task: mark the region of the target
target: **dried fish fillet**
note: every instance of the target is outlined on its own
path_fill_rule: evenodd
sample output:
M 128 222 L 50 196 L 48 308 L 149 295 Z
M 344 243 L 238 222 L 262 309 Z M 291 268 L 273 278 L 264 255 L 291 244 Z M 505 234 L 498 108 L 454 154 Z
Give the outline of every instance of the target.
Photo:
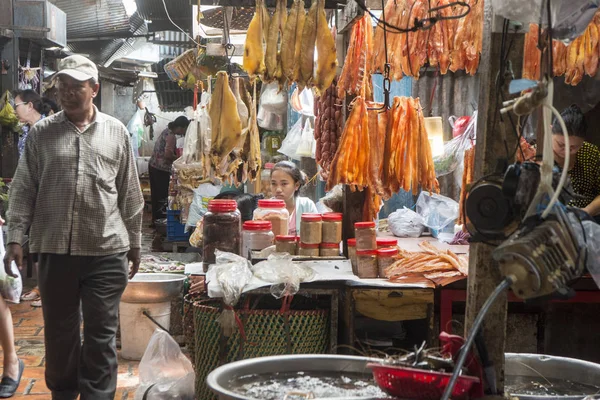
M 263 44 L 264 39 L 266 32 L 268 29 L 268 13 L 264 5 L 264 0 L 257 0 L 256 10 L 248 29 L 244 46 L 243 65 L 243 69 L 248 73 L 250 77 L 260 76 L 264 74 L 265 70 L 265 65 L 264 58 L 265 54 Z
M 319 7 L 317 23 L 317 33 L 316 44 L 318 57 L 316 73 L 314 79 L 314 83 L 316 94 L 319 97 L 326 89 L 330 87 L 336 75 L 338 62 L 335 41 L 333 36 L 328 26 L 327 20 L 324 8 L 324 1 L 323 6 Z
M 311 84 L 313 78 L 314 64 L 314 55 L 317 32 L 318 0 L 313 0 L 304 24 L 301 44 L 300 57 L 300 64 L 299 75 L 297 81 L 300 90 Z
M 284 76 L 290 81 L 295 81 L 294 73 L 296 57 L 296 53 L 299 53 L 299 49 L 305 15 L 304 6 L 304 0 L 295 0 L 287 20 L 282 40 L 280 58 Z

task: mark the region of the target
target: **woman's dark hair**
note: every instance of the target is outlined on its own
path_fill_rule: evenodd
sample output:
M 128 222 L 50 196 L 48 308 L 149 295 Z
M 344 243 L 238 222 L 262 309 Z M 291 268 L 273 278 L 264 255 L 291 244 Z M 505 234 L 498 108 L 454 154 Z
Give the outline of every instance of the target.
M 60 107 L 58 105 L 55 101 L 51 99 L 46 97 L 42 97 L 42 102 L 48 106 L 53 113 L 56 113 L 60 111 Z
M 579 106 L 573 104 L 561 112 L 561 116 L 565 123 L 569 136 L 579 137 L 585 139 L 587 134 L 587 124 L 583 113 Z M 553 133 L 562 135 L 563 133 L 558 120 L 554 119 L 553 123 L 552 128 Z
M 14 98 L 20 97 L 23 102 L 32 104 L 34 109 L 39 113 L 47 116 L 52 110 L 51 106 L 36 92 L 30 89 L 25 90 L 16 90 L 12 93 Z
M 308 180 L 306 174 L 299 169 L 293 162 L 287 161 L 283 161 L 276 163 L 271 172 L 271 176 L 275 171 L 279 170 L 291 176 L 294 181 L 294 184 L 298 183 L 300 184 L 297 190 L 295 191 L 294 196 L 298 196 L 302 187 L 306 184 Z
M 215 196 L 214 199 L 227 199 L 236 200 L 238 210 L 240 211 L 242 222 L 248 221 L 253 219 L 253 211 L 257 208 L 258 200 L 264 197 L 262 194 L 255 195 L 243 193 L 240 193 L 236 191 L 226 191 Z
M 190 124 L 190 120 L 184 116 L 180 116 L 173 121 L 168 124 L 168 129 L 172 130 L 176 128 L 182 128 L 187 129 L 188 125 Z

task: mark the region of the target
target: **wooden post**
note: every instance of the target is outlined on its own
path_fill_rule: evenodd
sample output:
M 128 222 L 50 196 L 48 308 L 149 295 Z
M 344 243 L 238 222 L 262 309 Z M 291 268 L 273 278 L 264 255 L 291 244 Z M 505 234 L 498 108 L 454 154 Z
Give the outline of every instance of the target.
M 479 66 L 480 84 L 478 107 L 479 112 L 477 126 L 477 142 L 475 160 L 475 178 L 478 179 L 495 171 L 498 160 L 504 158 L 506 154 L 505 138 L 511 154 L 516 147 L 516 137 L 507 117 L 501 122 L 496 100 L 498 95 L 495 83 L 499 72 L 502 33 L 492 33 L 493 15 L 491 1 L 485 1 L 483 49 Z M 503 278 L 496 263 L 492 258 L 493 247 L 482 243 L 472 243 L 470 249 L 470 256 L 465 331 L 465 335 L 468 334 L 481 307 Z M 502 391 L 504 387 L 504 361 L 507 314 L 507 298 L 505 293 L 498 298 L 484 320 L 483 331 L 491 360 L 494 364 L 497 372 L 497 388 Z M 522 63 L 523 34 L 509 34 L 508 42 L 515 35 L 509 58 L 516 76 L 520 75 Z

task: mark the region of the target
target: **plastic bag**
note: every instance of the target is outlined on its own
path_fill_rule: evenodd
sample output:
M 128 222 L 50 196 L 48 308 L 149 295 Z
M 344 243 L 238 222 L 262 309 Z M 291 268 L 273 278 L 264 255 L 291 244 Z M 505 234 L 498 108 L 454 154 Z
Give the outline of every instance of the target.
M 11 265 L 12 271 L 17 274 L 17 279 L 7 275 L 3 263 L 0 269 L 0 296 L 8 302 L 17 304 L 20 303 L 20 299 L 23 287 L 21 275 L 15 262 L 13 261 Z M 0 233 L 0 260 L 3 260 L 5 255 L 4 239 L 1 231 Z
M 416 238 L 421 236 L 425 230 L 425 226 L 423 223 L 423 219 L 419 214 L 405 207 L 403 208 L 391 213 L 388 217 L 388 227 L 394 236 L 401 237 L 409 237 Z
M 170 335 L 161 329 L 156 329 L 145 351 L 139 366 L 140 385 L 135 394 L 135 400 L 170 400 L 174 399 L 183 400 L 192 400 L 196 397 L 194 387 L 195 381 L 195 374 L 191 362 L 182 352 L 180 347 Z
M 283 90 L 279 90 L 278 83 L 272 83 L 263 86 L 261 93 L 257 118 L 258 125 L 263 128 L 269 130 L 282 130 L 284 126 L 284 118 L 287 112 L 287 92 Z
M 464 152 L 473 146 L 473 141 L 476 137 L 477 111 L 475 111 L 463 133 L 448 142 L 444 146 L 444 151 L 442 155 L 433 158 L 436 177 L 443 176 L 455 172 L 455 176 L 457 176 L 459 185 L 462 178 L 462 172 L 464 168 Z M 455 119 L 451 116 L 450 123 L 452 124 Z
M 310 157 L 314 158 L 316 150 L 316 141 L 314 137 L 314 132 L 309 120 L 307 120 L 302 130 L 301 139 L 296 151 L 297 158 L 304 157 Z
M 600 246 L 598 246 L 600 239 L 600 225 L 593 221 L 586 220 L 581 222 L 585 233 L 585 238 L 587 250 L 587 259 L 586 266 L 590 274 L 599 288 L 600 288 Z
M 459 204 L 452 199 L 438 194 L 423 191 L 419 196 L 416 205 L 416 211 L 423 219 L 423 225 L 431 229 L 439 231 L 442 230 L 451 224 L 453 225 L 459 215 Z
M 138 109 L 130 120 L 127 125 L 127 129 L 131 136 L 132 147 L 134 152 L 134 155 L 137 159 L 139 156 L 139 148 L 142 142 L 144 133 L 144 127 L 143 118 L 145 111 Z
M 216 264 L 211 264 L 207 273 L 207 277 L 209 276 L 214 277 L 221 288 L 225 304 L 232 307 L 237 304 L 245 286 L 249 283 L 253 275 L 251 270 L 249 260 L 236 254 L 215 250 Z
M 274 283 L 270 289 L 271 294 L 278 299 L 285 296 L 292 296 L 296 294 L 300 287 L 300 283 L 309 281 L 313 279 L 315 275 L 315 271 L 309 267 L 296 264 L 292 261 L 293 257 L 287 253 L 276 253 L 269 256 L 267 260 L 258 263 L 252 267 L 252 271 L 255 277 L 264 281 Z
M 197 154 L 199 133 L 200 129 L 199 124 L 200 112 L 200 108 L 197 108 L 196 112 L 194 112 L 193 118 L 188 127 L 185 134 L 183 148 L 182 158 L 185 163 L 189 163 L 194 162 L 199 160 L 199 154 Z
M 14 108 L 13 107 L 10 102 L 12 98 L 10 91 L 7 90 L 4 94 L 0 100 L 0 125 L 6 126 L 10 128 L 14 128 L 18 125 L 19 121 Z
M 297 160 L 300 160 L 300 158 L 297 154 L 297 150 L 299 146 L 302 139 L 302 118 L 300 118 L 292 127 L 287 134 L 285 138 L 282 142 L 281 147 L 278 152 L 285 155 L 290 158 Z
M 220 193 L 222 189 L 222 185 L 214 185 L 210 183 L 203 183 L 198 188 L 193 190 L 193 199 L 189 208 L 189 212 L 186 223 L 186 228 L 195 227 L 200 219 L 202 218 L 207 211 L 208 203 L 211 200 Z
M 193 247 L 199 247 L 202 245 L 203 239 L 203 218 L 202 218 L 197 221 L 196 226 L 194 231 L 191 235 L 189 241 L 190 245 Z

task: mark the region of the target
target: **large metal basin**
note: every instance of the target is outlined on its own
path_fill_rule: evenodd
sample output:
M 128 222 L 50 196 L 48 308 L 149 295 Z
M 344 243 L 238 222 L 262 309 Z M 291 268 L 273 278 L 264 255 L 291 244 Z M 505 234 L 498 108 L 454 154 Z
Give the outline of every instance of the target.
M 372 374 L 371 370 L 365 366 L 370 362 L 375 362 L 379 360 L 363 357 L 336 355 L 283 355 L 257 358 L 239 361 L 224 365 L 211 372 L 207 378 L 207 383 L 211 390 L 217 394 L 219 400 L 256 400 L 239 394 L 228 389 L 230 382 L 239 377 L 255 374 L 267 374 L 277 372 L 292 372 L 303 371 L 307 373 L 316 372 L 341 372 Z M 371 397 L 355 397 L 353 398 L 344 398 L 344 400 L 379 400 Z
M 508 376 L 524 376 L 538 378 L 540 374 L 549 379 L 554 378 L 598 386 L 600 383 L 600 365 L 593 363 L 581 360 L 569 358 L 536 354 L 516 353 L 506 353 L 505 358 L 505 374 Z M 513 396 L 528 400 L 543 400 L 558 399 L 567 400 L 574 399 L 581 399 L 586 396 L 539 396 L 527 395 L 516 393 L 509 393 Z M 597 393 L 590 393 L 591 396 Z
M 122 296 L 121 301 L 128 303 L 153 303 L 168 302 L 181 295 L 183 289 L 184 281 L 188 278 L 181 274 L 159 273 L 138 273 L 129 282 Z

